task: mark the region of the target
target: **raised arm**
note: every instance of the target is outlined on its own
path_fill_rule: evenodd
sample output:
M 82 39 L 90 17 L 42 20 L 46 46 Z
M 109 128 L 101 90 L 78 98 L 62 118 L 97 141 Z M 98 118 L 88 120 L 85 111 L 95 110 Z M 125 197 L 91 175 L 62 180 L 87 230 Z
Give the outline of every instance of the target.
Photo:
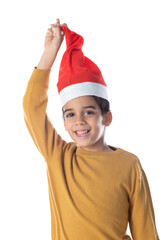
M 48 29 L 45 39 L 44 50 L 43 54 L 37 68 L 35 68 L 30 79 L 28 83 L 27 89 L 23 99 L 24 116 L 25 122 L 30 133 L 37 147 L 41 153 L 44 157 L 46 159 L 50 158 L 53 151 L 58 147 L 62 147 L 64 143 L 56 132 L 54 128 L 49 120 L 47 115 L 46 110 L 48 99 L 47 92 L 49 84 L 49 77 L 51 68 L 54 62 L 59 49 L 63 40 L 63 35 L 61 32 L 59 19 L 57 19 L 56 27 L 54 26 L 50 26 L 56 28 L 56 35 L 53 34 L 52 28 Z

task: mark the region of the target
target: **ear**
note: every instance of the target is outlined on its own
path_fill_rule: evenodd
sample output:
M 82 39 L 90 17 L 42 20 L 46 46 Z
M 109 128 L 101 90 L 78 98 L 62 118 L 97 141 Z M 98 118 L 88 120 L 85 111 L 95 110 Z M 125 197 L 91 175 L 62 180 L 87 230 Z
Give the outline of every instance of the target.
M 112 114 L 110 110 L 109 113 L 108 111 L 104 118 L 104 124 L 107 128 L 111 123 L 112 121 Z

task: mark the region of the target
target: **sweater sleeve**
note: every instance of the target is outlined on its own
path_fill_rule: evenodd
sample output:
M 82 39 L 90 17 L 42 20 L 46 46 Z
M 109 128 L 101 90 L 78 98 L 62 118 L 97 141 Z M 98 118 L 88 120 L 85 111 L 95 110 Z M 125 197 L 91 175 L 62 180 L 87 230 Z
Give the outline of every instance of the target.
M 142 168 L 140 161 L 138 160 L 135 167 L 132 182 L 133 180 L 133 192 L 132 196 L 130 200 L 130 217 L 129 221 L 130 229 L 133 239 L 134 240 L 148 240 L 146 239 L 153 240 L 159 240 L 159 239 L 156 228 L 154 211 L 149 185 L 144 171 Z
M 38 149 L 47 161 L 51 156 L 54 151 L 58 151 L 59 148 L 62 148 L 65 143 L 61 138 L 56 132 L 49 119 L 46 113 L 46 109 L 48 100 L 47 92 L 49 84 L 49 80 L 50 70 L 40 70 L 35 68 L 28 83 L 28 84 L 23 100 L 24 117 L 26 125 L 34 142 Z

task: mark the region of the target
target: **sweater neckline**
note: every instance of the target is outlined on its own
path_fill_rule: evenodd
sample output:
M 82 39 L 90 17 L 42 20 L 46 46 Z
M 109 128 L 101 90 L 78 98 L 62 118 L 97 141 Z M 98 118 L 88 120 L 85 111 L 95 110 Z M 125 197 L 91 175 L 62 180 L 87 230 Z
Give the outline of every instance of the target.
M 112 151 L 103 152 L 99 152 L 89 151 L 84 149 L 79 146 L 77 146 L 76 152 L 77 154 L 86 155 L 90 155 L 92 156 L 99 155 L 97 156 L 102 155 L 112 155 L 116 154 L 120 152 L 120 148 L 115 147 L 111 146 L 108 146 L 112 149 L 114 150 Z

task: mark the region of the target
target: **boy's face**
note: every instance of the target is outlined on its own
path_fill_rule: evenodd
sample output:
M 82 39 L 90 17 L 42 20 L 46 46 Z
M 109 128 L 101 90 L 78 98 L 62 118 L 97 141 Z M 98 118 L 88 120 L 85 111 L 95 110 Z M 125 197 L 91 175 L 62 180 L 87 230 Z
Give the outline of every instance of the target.
M 98 105 L 93 97 L 89 96 L 82 96 L 84 97 L 79 97 L 72 100 L 66 103 L 63 108 L 64 122 L 64 126 L 65 128 L 68 132 L 70 136 L 76 144 L 86 150 L 93 151 L 104 151 L 109 147 L 105 144 L 104 139 L 105 127 L 110 125 L 112 118 L 111 114 L 110 112 L 103 116 L 102 116 L 100 107 Z

